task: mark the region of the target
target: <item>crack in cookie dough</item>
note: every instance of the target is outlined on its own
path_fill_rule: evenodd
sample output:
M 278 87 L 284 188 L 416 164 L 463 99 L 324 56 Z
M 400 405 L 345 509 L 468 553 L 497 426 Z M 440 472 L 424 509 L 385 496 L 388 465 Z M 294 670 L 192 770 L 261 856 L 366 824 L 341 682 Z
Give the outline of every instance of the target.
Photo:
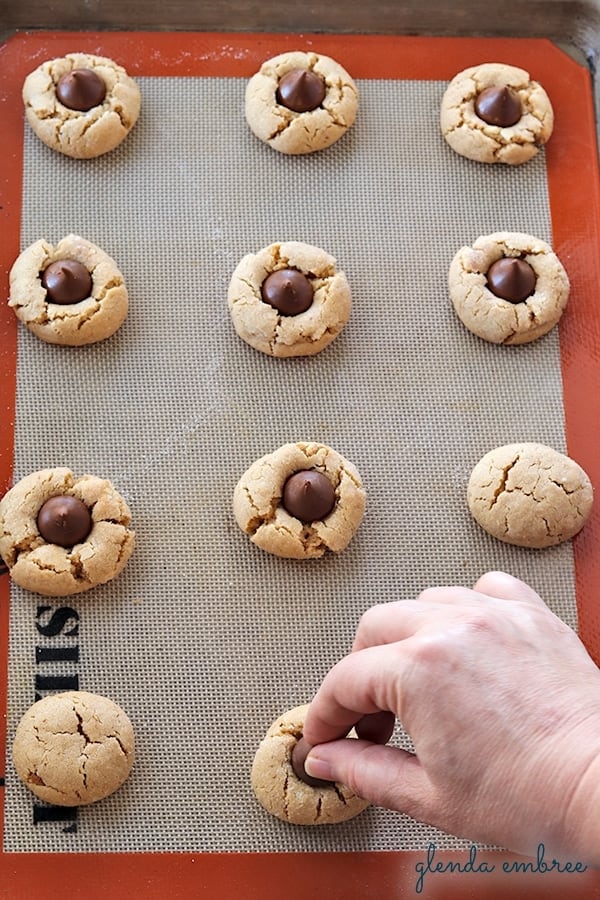
M 547 243 L 531 235 L 513 232 L 497 232 L 477 239 L 473 245 L 460 248 L 451 262 L 448 277 L 450 299 L 459 318 L 468 329 L 479 337 L 492 343 L 513 345 L 531 342 L 548 333 L 559 321 L 567 305 L 570 288 L 568 276 L 558 257 Z M 535 288 L 532 294 L 520 302 L 511 302 L 493 294 L 487 283 L 487 274 L 492 264 L 503 258 L 518 258 L 528 263 L 536 277 Z
M 239 526 L 257 546 L 278 556 L 300 559 L 321 557 L 328 551 L 339 552 L 347 546 L 362 521 L 366 502 L 366 496 L 359 473 L 352 464 L 331 448 L 319 443 L 300 442 L 285 444 L 277 450 L 255 461 L 241 477 L 234 491 L 233 502 L 234 515 Z M 332 511 L 321 520 L 307 523 L 290 514 L 282 504 L 283 489 L 288 477 L 297 472 L 312 469 L 320 472 L 329 478 L 336 494 Z
M 61 240 L 55 247 L 42 238 L 24 250 L 16 260 L 10 272 L 10 294 L 9 305 L 23 324 L 39 338 L 49 343 L 71 346 L 81 346 L 109 338 L 123 323 L 128 313 L 128 294 L 123 277 L 114 260 L 99 247 L 77 235 L 71 234 Z M 69 259 L 81 263 L 90 273 L 92 284 L 90 296 L 75 303 L 60 304 L 51 301 L 42 282 L 41 273 L 52 263 Z
M 121 572 L 134 549 L 135 535 L 130 526 L 131 514 L 125 501 L 108 480 L 87 474 L 76 478 L 68 468 L 55 468 L 33 473 L 20 480 L 0 501 L 0 554 L 8 567 L 12 579 L 23 588 L 48 596 L 66 596 L 88 590 L 115 577 Z M 37 524 L 38 511 L 49 498 L 63 495 L 74 496 L 86 504 L 92 519 L 92 529 L 83 541 L 70 548 L 46 542 L 40 533 Z
M 529 73 L 522 69 L 500 63 L 488 63 L 466 69 L 455 76 L 449 84 L 442 99 L 440 117 L 442 134 L 454 151 L 470 159 L 485 163 L 504 163 L 518 166 L 532 158 L 551 136 L 554 122 L 553 110 L 548 96 L 540 84 L 530 79 Z M 522 109 L 521 117 L 515 124 L 507 127 L 491 124 L 480 118 L 475 109 L 476 98 L 485 88 L 500 88 L 507 87 L 518 96 Z
M 283 358 L 316 354 L 329 345 L 339 334 L 350 318 L 351 304 L 351 292 L 345 274 L 336 270 L 336 260 L 322 249 L 298 241 L 275 243 L 243 258 L 233 272 L 228 291 L 228 305 L 233 324 L 239 337 L 255 349 L 268 355 Z M 308 279 L 313 289 L 313 300 L 308 309 L 296 315 L 284 315 L 262 299 L 261 288 L 266 278 L 274 272 L 287 268 L 297 269 Z
M 256 798 L 266 811 L 286 822 L 305 826 L 333 824 L 351 819 L 366 809 L 369 804 L 351 791 L 347 786 L 337 783 L 324 787 L 314 787 L 300 780 L 292 768 L 291 759 L 292 750 L 301 737 L 308 705 L 303 705 L 287 711 L 270 726 L 265 737 L 258 747 L 252 766 L 251 781 Z M 353 732 L 348 739 L 355 738 Z
M 541 548 L 559 544 L 575 536 L 585 524 L 590 515 L 593 502 L 593 489 L 587 474 L 575 461 L 551 448 L 535 443 L 504 445 L 487 453 L 472 470 L 467 489 L 467 503 L 471 513 L 480 526 L 493 536 L 502 541 L 524 547 Z
M 27 120 L 38 137 L 48 146 L 66 155 L 77 158 L 93 158 L 112 150 L 122 142 L 136 122 L 139 115 L 141 100 L 139 88 L 122 66 L 107 58 L 84 53 L 71 53 L 64 57 L 48 60 L 27 76 L 23 86 L 23 97 Z M 86 111 L 75 110 L 65 106 L 59 99 L 56 92 L 56 86 L 61 78 L 75 69 L 92 69 L 106 85 L 106 93 L 103 101 Z
M 118 705 L 108 698 L 82 691 L 73 691 L 49 696 L 37 702 L 26 712 L 17 726 L 13 746 L 13 762 L 19 777 L 37 797 L 47 802 L 63 806 L 75 806 L 95 802 L 114 792 L 125 782 L 133 765 L 135 753 L 133 728 L 128 717 Z
M 245 113 L 248 124 L 255 135 L 274 149 L 289 155 L 306 154 L 325 149 L 341 138 L 355 121 L 358 105 L 358 90 L 354 81 L 345 69 L 333 59 L 319 54 L 296 51 L 285 53 L 264 62 L 259 71 L 248 81 L 245 99 Z M 303 112 L 295 112 L 277 101 L 277 91 L 280 79 L 287 73 L 297 69 L 303 69 L 318 75 L 323 79 L 326 92 L 322 102 L 317 108 Z

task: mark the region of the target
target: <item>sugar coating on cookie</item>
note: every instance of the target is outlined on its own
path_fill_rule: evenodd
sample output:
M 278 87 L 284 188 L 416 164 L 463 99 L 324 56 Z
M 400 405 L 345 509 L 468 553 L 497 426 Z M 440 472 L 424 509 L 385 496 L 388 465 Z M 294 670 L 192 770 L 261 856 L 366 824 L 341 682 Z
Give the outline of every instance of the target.
M 233 508 L 237 523 L 256 545 L 276 556 L 299 559 L 322 557 L 327 551 L 340 552 L 347 546 L 362 521 L 366 503 L 366 494 L 356 467 L 329 446 L 312 442 L 299 442 L 287 444 L 255 461 L 242 476 L 234 489 Z M 311 522 L 303 521 L 289 512 L 282 503 L 286 483 L 292 475 L 305 470 L 314 470 L 323 474 L 332 482 L 335 498 L 333 508 L 323 519 Z
M 355 120 L 358 104 L 358 90 L 352 78 L 341 65 L 329 57 L 312 52 L 293 51 L 284 53 L 264 62 L 259 71 L 248 81 L 245 99 L 245 115 L 250 128 L 258 138 L 280 152 L 286 154 L 306 154 L 327 148 L 342 137 Z M 298 111 L 286 106 L 279 90 L 282 79 L 303 70 L 322 80 L 324 88 L 324 97 L 315 108 Z
M 91 242 L 75 234 L 71 234 L 62 239 L 54 246 L 42 238 L 25 249 L 13 264 L 10 274 L 10 294 L 9 305 L 23 324 L 39 338 L 49 343 L 71 346 L 82 346 L 109 338 L 123 323 L 127 315 L 129 302 L 124 279 L 115 262 L 106 252 Z M 73 261 L 83 266 L 89 273 L 91 280 L 90 294 L 77 302 L 53 302 L 43 282 L 44 272 L 53 264 L 62 260 Z
M 60 806 L 77 806 L 96 802 L 115 792 L 127 780 L 134 762 L 134 734 L 131 722 L 125 712 L 111 699 L 84 691 L 72 691 L 48 696 L 33 704 L 23 716 L 17 727 L 13 745 L 13 762 L 19 778 L 41 800 Z
M 31 473 L 16 483 L 0 501 L 0 553 L 15 583 L 28 590 L 47 596 L 66 596 L 82 592 L 109 581 L 121 572 L 134 549 L 135 535 L 130 526 L 131 514 L 126 502 L 109 481 L 93 475 L 76 476 L 67 468 L 58 467 Z M 83 502 L 91 516 L 91 529 L 85 538 L 71 547 L 48 542 L 42 535 L 38 523 L 39 512 L 49 500 L 55 497 L 72 497 Z
M 526 70 L 501 63 L 485 63 L 465 69 L 453 78 L 446 89 L 441 103 L 440 120 L 442 134 L 454 151 L 470 159 L 485 163 L 505 163 L 511 165 L 519 165 L 534 157 L 551 136 L 554 122 L 553 109 L 548 95 L 540 84 L 532 80 Z M 483 92 L 493 89 L 505 89 L 521 105 L 521 115 L 514 124 L 504 125 L 486 121 L 477 111 L 479 98 Z
M 448 278 L 450 298 L 457 314 L 463 323 L 471 332 L 488 341 L 500 344 L 521 344 L 533 341 L 550 331 L 560 320 L 568 301 L 570 286 L 567 274 L 557 255 L 547 243 L 531 235 L 511 232 L 499 232 L 479 237 L 472 246 L 463 246 L 455 255 L 450 266 Z M 518 259 L 526 263 L 532 270 L 534 277 L 534 291 L 523 300 L 516 302 L 499 297 L 489 288 L 488 279 L 491 267 L 501 259 Z
M 585 471 L 571 458 L 540 443 L 525 442 L 506 445 L 491 450 L 475 465 L 470 477 L 467 490 L 467 506 L 478 524 L 495 538 L 514 545 L 533 548 L 549 547 L 568 540 L 576 535 L 585 524 L 591 512 L 593 501 L 593 487 Z
M 85 53 L 71 53 L 63 57 L 46 61 L 26 77 L 22 93 L 27 119 L 36 135 L 49 147 L 73 158 L 93 158 L 112 150 L 124 140 L 136 122 L 140 111 L 141 99 L 138 86 L 122 66 L 110 59 Z M 85 110 L 71 108 L 60 101 L 57 87 L 62 80 L 78 70 L 90 71 L 105 85 L 105 92 L 100 102 Z
M 351 309 L 351 292 L 345 273 L 337 270 L 335 258 L 320 248 L 297 241 L 275 243 L 243 257 L 233 273 L 228 290 L 228 305 L 233 324 L 239 337 L 255 349 L 274 357 L 289 357 L 313 355 L 327 347 L 339 334 L 349 320 Z M 295 315 L 286 315 L 263 299 L 262 289 L 266 279 L 274 273 L 285 269 L 295 270 L 305 276 L 313 291 L 312 301 L 307 309 Z
M 337 783 L 317 787 L 307 784 L 295 774 L 291 761 L 292 751 L 301 738 L 308 705 L 302 705 L 285 712 L 269 728 L 255 755 L 251 773 L 251 783 L 258 802 L 271 814 L 292 824 L 305 825 L 335 824 L 352 818 L 364 811 L 370 804 L 352 792 L 347 786 Z

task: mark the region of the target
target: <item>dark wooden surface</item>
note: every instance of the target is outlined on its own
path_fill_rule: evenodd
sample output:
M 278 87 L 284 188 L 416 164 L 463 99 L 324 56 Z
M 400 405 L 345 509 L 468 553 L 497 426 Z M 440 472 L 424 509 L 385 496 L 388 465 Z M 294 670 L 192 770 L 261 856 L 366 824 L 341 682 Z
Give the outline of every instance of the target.
M 69 30 L 104 28 L 118 30 L 143 29 L 253 31 L 392 33 L 403 34 L 525 36 L 546 37 L 593 51 L 600 45 L 600 0 L 573 2 L 567 0 L 505 0 L 501 3 L 469 0 L 458 2 L 428 2 L 424 0 L 380 0 L 375 5 L 367 0 L 318 0 L 314 2 L 283 3 L 279 0 L 214 0 L 161 0 L 21 0 L 0 0 L 0 35 L 5 36 L 14 30 L 35 28 Z

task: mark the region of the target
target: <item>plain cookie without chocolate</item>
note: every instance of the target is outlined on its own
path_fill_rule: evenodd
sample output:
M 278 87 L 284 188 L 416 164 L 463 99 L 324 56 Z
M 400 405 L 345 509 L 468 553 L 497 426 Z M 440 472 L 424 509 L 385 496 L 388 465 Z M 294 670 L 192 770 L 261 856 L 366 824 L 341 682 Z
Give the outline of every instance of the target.
M 288 710 L 270 726 L 256 753 L 252 766 L 251 781 L 256 798 L 263 808 L 276 817 L 292 824 L 309 825 L 335 824 L 355 817 L 368 807 L 369 803 L 356 795 L 347 787 L 338 783 L 316 786 L 309 785 L 299 778 L 292 765 L 292 751 L 301 738 L 308 704 Z
M 141 100 L 139 88 L 123 67 L 110 59 L 85 53 L 71 53 L 63 57 L 46 61 L 26 77 L 22 92 L 27 119 L 35 134 L 50 148 L 74 158 L 94 158 L 112 150 L 124 140 L 136 122 L 140 111 Z
M 293 155 L 310 153 L 325 149 L 342 137 L 355 120 L 358 104 L 358 90 L 352 78 L 341 65 L 329 57 L 311 52 L 294 51 L 284 53 L 264 62 L 259 71 L 248 81 L 245 99 L 245 113 L 248 124 L 258 138 L 281 153 Z
M 134 762 L 134 732 L 128 716 L 114 701 L 102 696 L 82 691 L 72 691 L 48 696 L 33 704 L 20 721 L 16 730 L 13 746 L 13 762 L 19 778 L 39 799 L 55 805 L 72 807 L 96 802 L 115 792 L 127 780 Z
M 239 337 L 255 349 L 278 358 L 314 355 L 327 347 L 338 335 L 349 320 L 351 308 L 351 292 L 345 274 L 336 268 L 336 260 L 322 249 L 300 242 L 291 241 L 272 244 L 256 252 L 243 257 L 233 273 L 228 290 L 228 305 L 233 324 Z M 293 279 L 298 279 L 312 296 L 302 305 L 299 301 L 302 285 L 296 285 Z M 275 273 L 286 279 L 272 292 L 267 290 Z M 264 296 L 271 296 L 273 302 L 267 302 Z M 295 302 L 298 311 L 292 308 Z
M 0 553 L 15 583 L 28 590 L 47 596 L 67 596 L 85 591 L 111 580 L 121 572 L 134 549 L 135 533 L 130 527 L 131 515 L 126 502 L 109 481 L 92 475 L 75 476 L 68 468 L 53 468 L 32 473 L 15 484 L 0 501 Z M 81 508 L 86 508 L 90 517 L 87 529 L 79 522 Z M 53 513 L 46 504 L 55 498 L 61 498 Z
M 479 237 L 472 246 L 464 246 L 456 253 L 449 270 L 448 281 L 450 297 L 457 315 L 469 330 L 484 340 L 499 344 L 521 344 L 533 341 L 549 332 L 559 321 L 567 304 L 570 288 L 568 276 L 558 257 L 547 243 L 531 235 L 509 232 L 499 232 L 490 235 Z M 494 269 L 501 260 L 511 261 L 508 272 L 494 277 Z M 525 292 L 532 287 L 531 293 L 520 300 L 518 289 L 520 281 L 527 281 L 528 269 L 531 283 L 525 286 Z M 515 260 L 526 273 L 509 271 Z
M 501 63 L 487 63 L 465 69 L 456 75 L 448 85 L 441 102 L 440 121 L 442 133 L 448 144 L 460 155 L 479 162 L 519 165 L 531 159 L 551 136 L 554 120 L 552 105 L 547 94 L 540 84 L 532 80 L 528 72 L 522 69 Z
M 16 260 L 10 272 L 10 294 L 9 305 L 23 324 L 39 338 L 49 343 L 70 346 L 81 346 L 104 340 L 110 336 L 123 324 L 128 312 L 128 294 L 123 277 L 114 260 L 96 245 L 77 235 L 71 234 L 64 238 L 54 247 L 42 238 L 24 250 Z M 43 275 L 50 266 L 54 268 L 64 262 L 77 264 L 89 273 L 89 292 L 80 299 L 54 301 Z M 73 280 L 68 271 L 63 274 L 63 287 Z
M 467 502 L 470 512 L 481 527 L 495 538 L 514 545 L 532 548 L 544 548 L 564 542 L 575 536 L 585 524 L 590 514 L 593 501 L 593 488 L 585 471 L 571 458 L 545 445 L 529 442 L 505 445 L 488 452 L 473 469 L 467 488 Z
M 347 546 L 361 523 L 366 503 L 366 495 L 358 472 L 353 465 L 333 449 L 319 443 L 299 442 L 287 444 L 255 461 L 242 476 L 234 490 L 233 507 L 236 520 L 242 531 L 249 535 L 251 541 L 264 550 L 280 557 L 303 559 L 322 557 L 327 551 L 340 552 Z M 307 475 L 306 483 L 296 484 L 291 497 L 286 497 L 286 486 L 293 476 L 296 481 Z M 314 521 L 303 511 L 303 507 L 318 509 L 319 518 Z M 331 508 L 323 515 L 323 501 Z

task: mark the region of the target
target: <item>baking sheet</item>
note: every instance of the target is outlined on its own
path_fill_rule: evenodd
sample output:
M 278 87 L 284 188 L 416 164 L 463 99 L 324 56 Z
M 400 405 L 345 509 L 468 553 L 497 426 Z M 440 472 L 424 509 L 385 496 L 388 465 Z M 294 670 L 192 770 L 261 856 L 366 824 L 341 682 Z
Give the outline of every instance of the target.
M 420 850 L 432 839 L 447 850 L 468 846 L 395 814 L 376 809 L 337 829 L 298 829 L 273 820 L 254 803 L 247 776 L 254 750 L 271 720 L 287 707 L 308 699 L 328 667 L 347 650 L 359 615 L 374 602 L 413 595 L 430 583 L 471 583 L 487 568 L 505 568 L 530 581 L 569 624 L 575 624 L 575 568 L 571 544 L 540 553 L 496 543 L 472 524 L 464 505 L 466 479 L 473 463 L 494 444 L 530 438 L 566 450 L 559 331 L 525 348 L 492 347 L 466 333 L 451 311 L 444 282 L 448 264 L 457 247 L 497 228 L 525 230 L 549 240 L 552 236 L 546 155 L 517 170 L 481 167 L 455 156 L 440 139 L 436 121 L 444 80 L 360 79 L 360 118 L 345 139 L 326 153 L 298 159 L 282 157 L 255 140 L 242 121 L 244 78 L 141 77 L 143 116 L 125 144 L 111 156 L 82 164 L 51 153 L 25 130 L 21 245 L 77 231 L 111 252 L 125 274 L 133 305 L 125 327 L 107 343 L 78 350 L 50 347 L 19 330 L 14 477 L 53 463 L 108 476 L 130 501 L 140 546 L 119 580 L 68 602 L 79 614 L 79 632 L 63 642 L 81 648 L 77 674 L 81 688 L 111 695 L 127 709 L 137 728 L 139 755 L 133 777 L 118 794 L 66 821 L 33 825 L 32 798 L 7 769 L 4 851 Z M 291 439 L 321 439 L 349 457 L 361 470 L 369 496 L 368 513 L 357 537 L 341 556 L 303 564 L 267 557 L 235 528 L 230 494 L 242 470 L 257 456 Z M 303 239 L 332 251 L 348 275 L 355 299 L 351 323 L 331 347 L 312 360 L 271 360 L 240 343 L 229 322 L 225 299 L 229 276 L 242 254 L 277 239 Z M 38 606 L 64 606 L 12 589 L 7 746 L 35 685 Z M 52 674 L 73 675 L 73 668 L 54 664 Z

